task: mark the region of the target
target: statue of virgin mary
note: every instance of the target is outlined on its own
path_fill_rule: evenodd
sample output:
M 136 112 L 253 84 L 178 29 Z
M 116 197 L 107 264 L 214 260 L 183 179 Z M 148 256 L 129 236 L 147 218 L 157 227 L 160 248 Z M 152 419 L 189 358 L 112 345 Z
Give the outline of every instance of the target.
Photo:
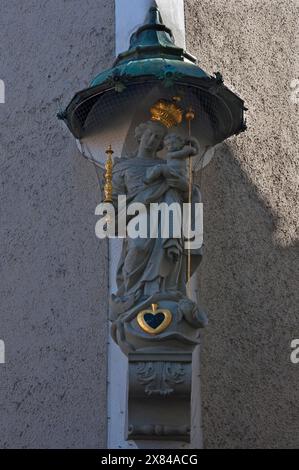
M 117 292 L 111 297 L 111 320 L 127 317 L 132 318 L 142 306 L 165 300 L 180 302 L 185 299 L 185 309 L 188 302 L 186 295 L 187 269 L 187 252 L 184 246 L 184 239 L 158 236 L 157 238 L 124 238 L 123 245 L 117 271 Z M 137 202 L 145 205 L 149 212 L 150 203 L 157 203 L 188 202 L 188 179 L 184 174 L 174 169 L 170 171 L 157 171 L 157 168 L 166 165 L 166 161 L 158 157 L 157 153 L 163 148 L 163 141 L 168 131 L 160 122 L 148 121 L 139 125 L 134 132 L 139 146 L 136 155 L 132 157 L 123 157 L 115 162 L 113 172 L 113 200 L 116 208 L 118 195 L 126 195 L 128 204 Z M 191 250 L 191 274 L 197 269 L 202 257 L 202 248 Z M 200 195 L 199 188 L 193 184 L 192 193 L 192 204 L 200 201 Z M 193 302 L 189 301 L 189 310 L 194 310 Z M 198 319 L 197 323 L 205 323 L 205 318 Z

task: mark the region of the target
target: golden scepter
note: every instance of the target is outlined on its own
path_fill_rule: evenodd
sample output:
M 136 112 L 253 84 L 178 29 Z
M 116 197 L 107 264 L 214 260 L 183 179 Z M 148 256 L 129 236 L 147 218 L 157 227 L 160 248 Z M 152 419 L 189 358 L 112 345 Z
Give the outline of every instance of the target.
M 189 175 L 188 192 L 188 204 L 189 212 L 188 229 L 188 233 L 189 247 L 187 257 L 187 275 L 188 295 L 191 299 L 191 287 L 190 283 L 191 275 L 191 258 L 190 239 L 191 217 L 191 211 L 192 193 L 193 173 L 192 169 L 191 146 L 190 142 L 190 154 L 188 158 L 188 171 Z M 185 117 L 188 123 L 188 133 L 190 139 L 191 137 L 191 121 L 195 118 L 195 114 L 191 106 L 186 113 Z
M 112 156 L 114 152 L 111 145 L 110 144 L 108 148 L 106 151 L 107 157 L 105 165 L 105 174 L 104 179 L 105 177 L 104 192 L 104 202 L 111 203 L 112 201 L 112 194 L 113 190 L 112 181 L 112 177 L 113 165 Z

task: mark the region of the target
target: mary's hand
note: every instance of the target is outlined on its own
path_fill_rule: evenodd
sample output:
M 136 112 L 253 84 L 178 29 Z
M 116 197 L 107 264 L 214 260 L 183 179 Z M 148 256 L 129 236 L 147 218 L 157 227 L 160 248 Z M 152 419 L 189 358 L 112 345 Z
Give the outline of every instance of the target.
M 149 184 L 155 181 L 161 177 L 163 172 L 163 170 L 162 165 L 160 165 L 150 168 L 147 169 L 145 177 L 143 180 L 145 184 Z

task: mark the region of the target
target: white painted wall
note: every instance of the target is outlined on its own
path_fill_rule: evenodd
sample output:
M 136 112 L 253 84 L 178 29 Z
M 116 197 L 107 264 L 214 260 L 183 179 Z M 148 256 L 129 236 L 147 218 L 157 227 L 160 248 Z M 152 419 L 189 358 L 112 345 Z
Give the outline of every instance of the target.
M 128 370 L 127 359 L 110 338 L 108 348 L 108 418 L 107 447 L 110 448 L 188 448 L 188 444 L 184 442 L 179 442 L 139 441 L 138 445 L 132 441 L 125 441 L 124 437 L 125 433 L 125 415 L 127 403 L 127 374 Z M 116 55 L 128 49 L 130 36 L 139 26 L 143 24 L 149 8 L 154 3 L 150 0 L 115 0 L 115 19 L 116 29 L 115 33 Z M 164 23 L 172 29 L 177 44 L 185 47 L 184 2 L 184 0 L 158 0 L 156 3 L 160 10 Z M 121 240 L 110 240 L 109 266 L 110 280 L 110 293 L 114 291 L 115 287 L 115 274 L 121 248 Z M 121 155 L 122 142 L 117 131 L 116 131 L 111 143 L 114 149 L 117 149 L 116 154 Z
M 154 4 L 153 0 L 115 0 L 115 17 L 116 39 L 115 43 L 116 51 L 116 55 L 128 49 L 131 34 L 140 26 L 144 23 L 145 17 L 150 6 Z M 177 45 L 185 48 L 185 36 L 184 13 L 184 0 L 157 0 L 155 2 L 160 10 L 164 23 L 171 28 Z

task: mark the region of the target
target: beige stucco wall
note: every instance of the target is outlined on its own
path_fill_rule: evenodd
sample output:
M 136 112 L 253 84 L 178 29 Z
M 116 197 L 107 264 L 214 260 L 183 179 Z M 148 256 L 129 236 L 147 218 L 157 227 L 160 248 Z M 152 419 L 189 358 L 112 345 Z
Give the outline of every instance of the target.
M 74 92 L 88 85 L 89 79 L 112 63 L 114 52 L 114 4 L 109 0 L 86 0 L 83 5 L 80 0 L 27 0 L 23 2 L 15 0 L 2 0 L 0 19 L 0 74 L 6 85 L 6 103 L 0 106 L 0 235 L 1 239 L 0 252 L 0 338 L 6 342 L 6 364 L 0 366 L 0 447 L 74 448 L 105 447 L 106 421 L 106 368 L 107 256 L 104 243 L 100 243 L 94 234 L 95 218 L 94 212 L 98 199 L 97 179 L 93 168 L 80 157 L 70 133 L 56 117 L 56 112 L 70 100 Z
M 204 171 L 202 182 L 204 202 L 205 258 L 201 268 L 202 300 L 209 314 L 210 324 L 202 336 L 202 369 L 203 429 L 205 448 L 299 447 L 299 367 L 290 362 L 290 341 L 299 336 L 298 289 L 298 209 L 296 205 L 298 201 L 298 105 L 292 104 L 290 82 L 299 75 L 295 40 L 298 30 L 298 2 L 282 0 L 186 0 L 187 49 L 199 58 L 199 64 L 208 72 L 221 71 L 226 84 L 238 92 L 245 100 L 248 107 L 248 129 L 246 133 L 231 139 L 218 151 L 215 159 Z
M 2 0 L 0 20 L 0 77 L 6 83 L 6 103 L 0 106 L 0 300 L 0 337 L 6 344 L 6 365 L 0 365 L 0 447 L 105 447 L 106 432 L 107 250 L 94 236 L 94 210 L 99 198 L 97 182 L 93 168 L 79 156 L 70 134 L 55 116 L 58 109 L 67 103 L 75 91 L 88 85 L 89 78 L 112 64 L 114 52 L 114 1 L 101 0 L 58 0 Z M 208 312 L 210 324 L 203 334 L 201 374 L 205 447 L 299 447 L 298 365 L 290 364 L 290 340 L 299 336 L 298 299 L 295 282 L 296 258 L 296 204 L 298 197 L 296 158 L 296 133 L 298 105 L 291 102 L 290 80 L 298 77 L 295 55 L 296 1 L 258 0 L 186 0 L 187 50 L 198 56 L 200 65 L 209 72 L 220 70 L 227 84 L 241 94 L 248 107 L 248 132 L 232 139 L 218 151 L 215 160 L 205 169 L 202 181 L 204 201 L 205 256 L 201 269 L 202 302 Z

